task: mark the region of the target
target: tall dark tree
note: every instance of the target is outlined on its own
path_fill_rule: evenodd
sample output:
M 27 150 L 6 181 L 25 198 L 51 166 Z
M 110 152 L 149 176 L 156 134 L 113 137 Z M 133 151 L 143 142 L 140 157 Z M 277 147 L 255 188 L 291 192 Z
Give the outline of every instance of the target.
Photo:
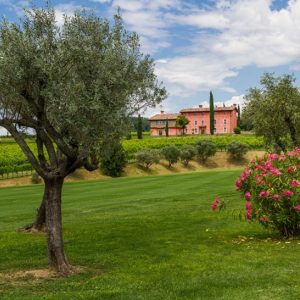
M 166 122 L 165 131 L 166 137 L 169 137 L 169 122 L 167 117 Z
M 45 185 L 43 200 L 46 223 L 49 265 L 63 274 L 69 274 L 74 271 L 65 256 L 62 231 L 61 198 L 64 180 L 67 175 L 82 167 L 92 171 L 98 167 L 98 158 L 109 146 L 116 133 L 121 130 L 124 117 L 129 113 L 135 113 L 141 108 L 158 103 L 166 97 L 166 91 L 157 81 L 154 71 L 153 59 L 140 53 L 138 36 L 125 31 L 120 16 L 116 15 L 113 26 L 108 21 L 100 19 L 91 13 L 77 12 L 74 16 L 65 18 L 62 28 L 56 25 L 54 9 L 47 5 L 44 9 L 34 8 L 25 12 L 25 16 L 22 24 L 14 24 L 4 20 L 0 26 L 0 123 L 12 136 L 18 144 L 37 173 L 43 178 Z M 23 135 L 24 131 L 35 131 L 36 139 L 37 155 L 32 151 Z
M 142 125 L 142 119 L 139 113 L 138 117 L 137 132 L 137 137 L 138 139 L 142 139 L 143 128 Z
M 237 125 L 240 129 L 241 125 L 241 116 L 240 105 L 238 105 L 238 112 L 237 121 Z
M 214 99 L 212 91 L 210 91 L 210 97 L 209 101 L 210 109 L 210 134 L 213 135 L 214 133 L 215 124 L 214 113 Z

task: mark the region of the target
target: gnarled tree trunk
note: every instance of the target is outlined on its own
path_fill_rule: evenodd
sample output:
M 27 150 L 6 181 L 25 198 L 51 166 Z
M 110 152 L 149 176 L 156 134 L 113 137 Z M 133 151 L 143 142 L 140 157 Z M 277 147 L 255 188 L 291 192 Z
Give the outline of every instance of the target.
M 33 232 L 38 232 L 45 231 L 46 217 L 46 200 L 48 196 L 49 193 L 47 185 L 45 183 L 43 198 L 39 208 L 37 209 L 37 213 L 35 221 L 33 223 L 23 226 L 25 227 L 20 228 L 20 231 Z
M 46 228 L 48 240 L 48 254 L 50 267 L 54 268 L 55 270 L 64 275 L 68 275 L 74 272 L 67 260 L 64 252 L 64 248 L 62 232 L 61 200 L 63 182 L 64 178 L 55 176 L 50 179 L 46 179 L 45 182 L 48 192 L 48 196 L 46 199 Z

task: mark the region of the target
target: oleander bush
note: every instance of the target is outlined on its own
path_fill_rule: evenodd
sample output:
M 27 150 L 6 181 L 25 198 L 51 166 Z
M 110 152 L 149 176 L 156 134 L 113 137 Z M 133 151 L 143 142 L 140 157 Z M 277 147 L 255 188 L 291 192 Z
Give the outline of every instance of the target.
M 296 148 L 287 153 L 280 155 L 274 153 L 267 155 L 262 159 L 257 159 L 251 162 L 236 181 L 237 191 L 241 192 L 246 201 L 246 218 L 250 221 L 255 221 L 270 229 L 276 230 L 285 237 L 296 236 L 300 236 L 300 148 Z

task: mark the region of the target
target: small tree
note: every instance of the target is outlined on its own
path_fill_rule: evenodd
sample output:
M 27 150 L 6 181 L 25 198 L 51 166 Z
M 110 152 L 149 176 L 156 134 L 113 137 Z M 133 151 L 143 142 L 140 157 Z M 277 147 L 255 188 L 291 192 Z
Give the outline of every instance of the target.
M 227 151 L 232 159 L 242 159 L 244 155 L 248 152 L 249 148 L 250 147 L 246 144 L 241 142 L 235 141 L 234 141 L 227 145 Z
M 180 128 L 181 128 L 182 132 L 182 135 L 184 135 L 186 127 L 189 123 L 190 122 L 188 118 L 187 120 L 187 117 L 183 115 L 179 115 L 176 119 L 176 126 Z
M 198 141 L 196 144 L 196 151 L 198 159 L 202 162 L 206 162 L 209 157 L 214 156 L 217 150 L 217 149 L 216 145 L 212 142 L 210 141 L 205 140 L 201 141 Z
M 142 134 L 143 130 L 142 125 L 142 119 L 139 113 L 138 117 L 137 132 L 137 137 L 138 139 L 142 139 Z
M 153 59 L 140 53 L 138 36 L 124 30 L 121 18 L 118 14 L 113 25 L 108 21 L 100 19 L 91 13 L 76 13 L 71 17 L 66 17 L 62 26 L 58 28 L 55 18 L 55 10 L 47 5 L 45 9 L 34 8 L 26 11 L 22 24 L 11 24 L 5 20 L 0 24 L 0 125 L 8 131 L 18 144 L 35 170 L 43 179 L 45 184 L 44 193 L 37 220 L 45 222 L 47 231 L 49 264 L 60 273 L 67 275 L 74 271 L 65 256 L 62 231 L 61 194 L 65 177 L 79 168 L 83 167 L 90 171 L 98 168 L 99 156 L 114 137 L 114 133 L 121 131 L 123 120 L 127 113 L 135 113 L 141 108 L 155 105 L 166 97 L 166 92 L 157 81 L 154 71 Z M 37 155 L 32 151 L 22 133 L 27 130 L 36 134 Z
M 168 166 L 170 169 L 173 164 L 178 162 L 180 156 L 180 152 L 178 148 L 176 146 L 172 145 L 170 146 L 164 147 L 162 150 L 162 154 L 164 158 L 168 161 Z
M 235 134 L 241 134 L 241 128 L 239 127 L 235 127 L 234 130 L 233 130 Z
M 190 145 L 186 145 L 180 149 L 180 158 L 184 165 L 184 166 L 188 166 L 189 162 L 193 159 L 196 153 L 196 148 Z
M 112 146 L 110 151 L 104 155 L 103 156 L 100 160 L 100 168 L 105 176 L 106 175 L 113 177 L 120 177 L 127 163 L 126 156 L 125 152 L 122 146 L 118 141 L 117 143 L 116 143 Z
M 149 169 L 151 165 L 159 163 L 159 155 L 158 150 L 154 149 L 147 149 L 147 148 L 137 152 L 135 156 L 136 158 L 137 164 L 147 169 Z
M 210 107 L 210 134 L 213 135 L 214 133 L 214 126 L 215 128 L 214 119 L 214 99 L 212 91 L 210 91 L 210 97 L 209 101 Z

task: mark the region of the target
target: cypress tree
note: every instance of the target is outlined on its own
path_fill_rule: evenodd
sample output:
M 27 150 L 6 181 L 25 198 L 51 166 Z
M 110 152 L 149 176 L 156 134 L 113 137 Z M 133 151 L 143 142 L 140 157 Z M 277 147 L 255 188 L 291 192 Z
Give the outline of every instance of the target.
M 210 134 L 213 135 L 214 133 L 214 124 L 215 126 L 214 121 L 214 100 L 213 95 L 211 90 L 210 93 L 210 97 L 209 101 L 210 105 Z
M 168 119 L 166 119 L 166 125 L 165 129 L 166 137 L 169 137 L 169 126 Z
M 237 123 L 237 127 L 241 127 L 241 116 L 240 107 L 238 104 L 238 112 Z
M 137 137 L 138 139 L 142 139 L 142 130 L 143 132 L 142 125 L 142 119 L 139 113 L 138 117 L 137 132 Z

